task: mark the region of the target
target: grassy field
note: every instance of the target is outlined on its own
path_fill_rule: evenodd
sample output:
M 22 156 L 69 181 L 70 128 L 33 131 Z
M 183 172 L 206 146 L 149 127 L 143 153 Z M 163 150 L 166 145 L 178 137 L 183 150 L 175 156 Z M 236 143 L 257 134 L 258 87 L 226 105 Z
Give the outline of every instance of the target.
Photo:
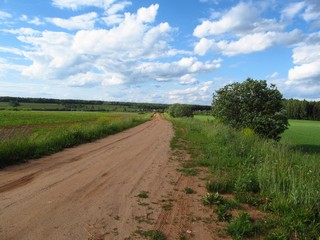
M 320 153 L 320 121 L 294 120 L 289 120 L 290 125 L 288 130 L 285 131 L 282 135 L 282 142 L 283 142 L 296 147 L 296 148 L 300 149 L 304 152 L 311 153 Z
M 74 112 L 42 112 L 20 111 L 0 111 L 0 167 L 8 166 L 19 162 L 23 162 L 29 159 L 36 158 L 62 150 L 64 148 L 74 146 L 82 143 L 89 142 L 140 124 L 150 119 L 150 114 L 135 114 L 113 113 Z
M 177 134 L 172 142 L 173 147 L 186 149 L 193 157 L 193 163 L 188 165 L 197 168 L 207 166 L 212 175 L 207 181 L 206 187 L 209 193 L 202 198 L 206 205 L 217 203 L 213 209 L 218 215 L 220 220 L 229 222 L 227 230 L 234 239 L 241 239 L 249 237 L 253 239 L 318 239 L 320 231 L 320 193 L 319 189 L 320 181 L 320 163 L 318 154 L 306 154 L 300 151 L 295 151 L 289 146 L 271 141 L 267 141 L 259 138 L 250 130 L 238 131 L 212 121 L 200 121 L 196 119 L 172 119 Z M 238 207 L 238 215 L 231 214 L 233 207 L 240 204 L 245 204 L 265 212 L 265 217 L 254 219 L 246 208 Z M 233 196 L 233 201 L 229 202 L 223 197 L 225 193 Z
M 76 122 L 91 121 L 96 120 L 100 118 L 107 118 L 111 116 L 119 115 L 119 113 L 111 113 L 89 112 L 48 112 L 40 111 L 42 112 L 32 111 L 0 111 L 0 127 L 16 126 L 25 125 L 46 124 L 69 123 Z

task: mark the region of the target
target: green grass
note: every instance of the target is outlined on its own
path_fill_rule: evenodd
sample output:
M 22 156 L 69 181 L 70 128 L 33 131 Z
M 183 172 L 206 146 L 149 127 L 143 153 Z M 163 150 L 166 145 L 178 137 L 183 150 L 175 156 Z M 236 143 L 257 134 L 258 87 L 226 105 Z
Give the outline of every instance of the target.
M 6 133 L 5 137 L 0 138 L 0 168 L 3 167 L 57 152 L 65 148 L 74 146 L 82 143 L 94 141 L 98 139 L 124 130 L 142 123 L 150 119 L 150 114 L 128 114 L 123 117 L 119 117 L 119 113 L 113 114 L 118 116 L 113 119 L 112 114 L 92 113 L 51 112 L 0 112 L 1 125 L 6 127 L 0 127 L 1 134 Z M 78 121 L 96 120 L 88 122 L 80 122 Z M 71 122 L 74 124 L 62 124 Z M 24 128 L 19 128 L 22 124 Z M 40 124 L 35 126 L 32 124 Z M 60 125 L 53 125 L 58 123 Z
M 45 111 L 41 112 L 33 111 L 0 111 L 0 127 L 18 126 L 22 125 L 45 124 L 52 124 L 74 122 L 78 122 L 94 120 L 101 119 L 116 115 L 119 115 L 119 113 L 111 113 L 89 112 L 51 112 Z
M 289 129 L 285 131 L 282 135 L 282 142 L 286 143 L 293 146 L 298 149 L 302 150 L 303 152 L 310 153 L 320 153 L 320 121 L 302 120 L 289 120 L 289 125 L 290 123 Z
M 210 121 L 214 120 L 214 117 L 210 115 L 195 115 L 194 118 L 202 121 Z
M 194 119 L 171 119 L 176 129 L 176 135 L 173 141 L 172 147 L 186 149 L 195 157 L 194 161 L 201 166 L 207 166 L 213 177 L 207 183 L 208 190 L 233 193 L 239 201 L 258 207 L 272 214 L 275 224 L 264 234 L 272 239 L 272 231 L 276 231 L 276 236 L 286 236 L 282 239 L 317 239 L 320 231 L 320 193 L 319 189 L 320 183 L 320 167 L 319 154 L 306 154 L 300 151 L 293 150 L 292 147 L 277 142 L 260 139 L 251 131 L 236 131 L 224 125 L 215 122 L 201 121 Z M 213 195 L 208 195 L 204 200 L 209 205 L 221 200 Z M 258 225 L 249 234 L 261 234 L 263 228 Z M 249 224 L 247 218 L 243 217 L 244 222 Z M 237 228 L 238 222 L 234 222 L 234 228 Z

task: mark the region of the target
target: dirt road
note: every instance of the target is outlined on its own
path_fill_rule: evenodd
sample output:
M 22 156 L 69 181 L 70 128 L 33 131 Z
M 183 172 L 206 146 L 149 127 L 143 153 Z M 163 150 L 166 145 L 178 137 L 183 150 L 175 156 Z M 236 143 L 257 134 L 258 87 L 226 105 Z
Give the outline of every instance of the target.
M 199 181 L 182 175 L 175 170 L 179 165 L 178 161 L 173 158 L 170 149 L 170 141 L 174 133 L 170 123 L 157 116 L 153 120 L 139 126 L 95 142 L 68 149 L 56 154 L 21 165 L 7 168 L 0 172 L 0 239 L 140 239 L 150 230 L 158 230 L 166 234 L 168 239 L 179 239 L 182 235 L 186 235 L 187 239 L 217 239 L 211 229 L 201 221 L 193 221 L 192 218 L 207 216 L 209 219 L 208 211 L 202 208 L 198 198 L 202 194 Z M 198 191 L 198 195 L 187 195 L 182 191 L 186 186 L 191 186 Z

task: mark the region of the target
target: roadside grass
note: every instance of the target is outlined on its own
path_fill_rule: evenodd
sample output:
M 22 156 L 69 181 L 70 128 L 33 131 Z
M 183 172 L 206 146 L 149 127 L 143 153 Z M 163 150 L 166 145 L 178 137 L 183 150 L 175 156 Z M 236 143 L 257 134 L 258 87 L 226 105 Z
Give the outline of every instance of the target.
M 91 142 L 106 136 L 117 133 L 140 124 L 150 119 L 150 114 L 129 114 L 124 118 L 111 118 L 111 115 L 100 115 L 81 113 L 75 115 L 72 113 L 70 117 L 68 112 L 63 113 L 53 113 L 51 123 L 48 116 L 49 113 L 42 113 L 46 115 L 43 121 L 38 119 L 39 115 L 38 113 L 34 113 L 34 122 L 43 124 L 54 123 L 71 120 L 74 121 L 77 115 L 79 120 L 83 115 L 85 119 L 89 119 L 88 116 L 92 117 L 95 116 L 96 120 L 92 122 L 81 122 L 70 125 L 46 126 L 43 127 L 39 126 L 30 128 L 30 133 L 25 135 L 19 135 L 19 134 L 12 138 L 0 139 L 0 168 L 32 159 L 57 152 L 63 149 L 84 143 Z M 16 112 L 27 117 L 22 124 L 26 122 L 32 122 L 31 116 L 33 112 L 28 112 L 28 116 L 23 114 L 25 112 Z M 61 119 L 57 120 L 60 115 Z M 22 117 L 18 115 L 14 117 Z M 3 113 L 0 114 L 3 118 Z M 18 127 L 16 131 L 20 130 Z M 16 124 L 18 119 L 14 124 Z
M 320 154 L 320 121 L 302 120 L 289 120 L 290 127 L 282 135 L 282 142 L 288 144 L 292 146 L 296 149 L 306 153 L 312 153 Z
M 187 149 L 194 158 L 194 162 L 201 166 L 206 166 L 212 174 L 212 178 L 208 180 L 206 187 L 209 193 L 232 193 L 238 203 L 248 204 L 267 212 L 270 216 L 266 222 L 262 221 L 254 222 L 251 218 L 244 214 L 231 220 L 227 207 L 220 207 L 217 211 L 223 221 L 230 221 L 229 232 L 236 240 L 250 236 L 258 236 L 262 235 L 267 239 L 318 239 L 320 231 L 320 192 L 319 188 L 320 182 L 320 167 L 319 154 L 305 154 L 300 151 L 295 151 L 289 146 L 271 141 L 267 141 L 259 138 L 249 129 L 237 131 L 214 121 L 200 121 L 196 119 L 170 119 L 173 123 L 176 130 L 176 134 L 172 142 L 172 147 Z M 207 200 L 213 204 L 224 206 L 215 202 L 221 200 L 213 194 Z

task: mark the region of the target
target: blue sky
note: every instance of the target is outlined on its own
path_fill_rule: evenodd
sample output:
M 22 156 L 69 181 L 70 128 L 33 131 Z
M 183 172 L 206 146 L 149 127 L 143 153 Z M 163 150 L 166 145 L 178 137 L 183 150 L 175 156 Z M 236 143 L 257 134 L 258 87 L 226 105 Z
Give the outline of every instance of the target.
M 141 0 L 137 1 L 123 0 L 37 0 L 0 0 L 0 96 L 8 96 L 106 100 L 111 101 L 132 101 L 137 102 L 211 104 L 213 92 L 229 83 L 243 81 L 248 77 L 265 80 L 276 85 L 286 98 L 320 100 L 320 7 L 319 0 L 304 0 L 292 1 L 280 0 L 258 1 L 188 0 Z

